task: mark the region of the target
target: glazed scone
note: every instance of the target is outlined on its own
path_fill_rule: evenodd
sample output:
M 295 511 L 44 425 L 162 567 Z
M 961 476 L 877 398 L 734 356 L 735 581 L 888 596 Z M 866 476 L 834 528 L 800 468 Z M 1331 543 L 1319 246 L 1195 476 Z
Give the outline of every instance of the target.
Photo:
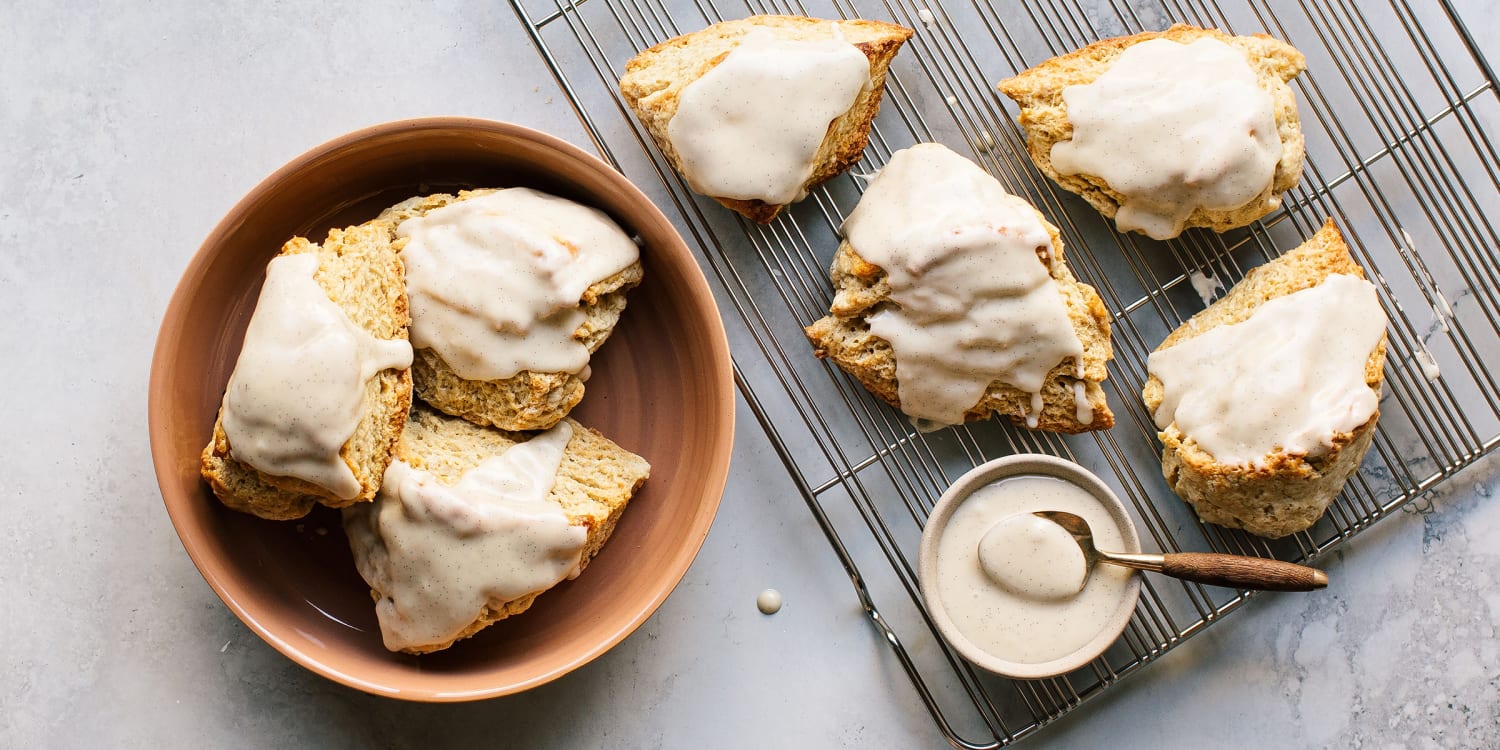
M 785 205 L 801 199 L 811 189 L 859 162 L 882 96 L 887 67 L 913 30 L 884 22 L 862 20 L 832 21 L 793 16 L 764 15 L 724 22 L 655 45 L 629 60 L 619 84 L 622 95 L 675 169 L 698 191 L 755 222 L 769 223 Z M 685 100 L 682 120 L 674 123 Z M 735 108 L 727 118 L 721 110 Z
M 395 463 L 376 502 L 345 509 L 344 522 L 358 568 L 371 588 L 387 648 L 412 653 L 440 651 L 498 621 L 525 611 L 544 590 L 583 571 L 611 535 L 629 500 L 650 474 L 648 462 L 569 418 L 535 437 L 483 427 L 416 406 L 401 440 Z M 506 523 L 512 517 L 501 509 L 515 509 L 528 537 L 507 536 Z M 494 483 L 466 489 L 482 471 L 492 472 Z M 512 453 L 521 445 L 535 451 L 524 458 Z M 518 560 L 523 563 L 519 572 L 506 569 Z M 533 543 L 542 553 L 526 548 Z
M 1220 31 L 1177 24 L 1167 30 L 1105 40 L 1049 60 L 999 84 L 1000 91 L 1017 102 L 1030 156 L 1042 172 L 1066 189 L 1081 196 L 1125 231 L 1138 231 L 1158 239 L 1171 238 L 1187 227 L 1205 227 L 1220 232 L 1249 224 L 1279 207 L 1281 195 L 1298 183 L 1305 147 L 1294 95 L 1288 83 L 1306 67 L 1303 55 L 1290 45 L 1265 35 L 1231 36 Z M 1069 100 L 1087 109 L 1083 140 L 1076 140 Z M 1106 77 L 1136 45 L 1128 64 Z M 1116 185 L 1099 172 L 1112 172 Z
M 1201 520 L 1275 539 L 1308 528 L 1317 521 L 1357 467 L 1374 436 L 1386 349 L 1385 317 L 1361 268 L 1355 262 L 1332 220 L 1303 245 L 1252 271 L 1223 297 L 1170 334 L 1152 356 L 1143 397 L 1161 432 L 1163 474 L 1174 491 L 1194 507 Z M 1165 386 L 1162 354 L 1215 330 L 1250 321 L 1269 303 L 1325 287 L 1330 294 L 1334 281 L 1353 290 L 1355 303 L 1333 298 L 1323 310 L 1352 316 L 1347 330 L 1326 315 L 1310 321 L 1305 314 L 1291 317 L 1298 322 L 1260 335 L 1248 328 L 1233 344 L 1261 362 L 1241 366 L 1229 358 L 1215 363 L 1224 379 L 1210 384 L 1224 399 L 1213 420 L 1203 420 L 1202 435 L 1179 424 L 1183 386 Z M 1278 415 L 1318 414 L 1323 411 L 1357 423 L 1330 427 L 1337 421 L 1325 414 L 1309 421 L 1325 429 L 1272 432 Z M 1341 358 L 1351 387 L 1338 389 L 1326 370 L 1305 366 L 1333 367 Z M 1267 393 L 1257 387 L 1284 381 L 1285 391 Z M 1260 325 L 1277 326 L 1278 318 L 1260 318 Z M 1255 438 L 1236 442 L 1236 429 Z M 1220 456 L 1204 447 L 1211 437 Z M 1343 353 L 1344 346 L 1363 350 Z
M 421 294 L 420 267 L 413 274 L 413 342 L 417 347 L 413 375 L 417 397 L 442 411 L 481 424 L 512 431 L 547 429 L 563 418 L 583 397 L 588 370 L 526 368 L 500 377 L 467 377 L 425 341 Z M 582 315 L 571 336 L 588 355 L 597 350 L 611 334 L 626 306 L 626 293 L 641 282 L 643 271 L 633 245 L 621 229 L 610 245 L 629 261 L 601 272 L 602 278 L 591 279 L 575 302 Z M 420 219 L 441 208 L 501 192 L 488 189 L 415 197 L 383 211 L 380 218 L 395 227 L 399 236 L 409 220 Z M 580 253 L 601 252 L 601 246 L 573 247 L 578 244 L 565 236 L 561 245 Z M 410 238 L 402 236 L 395 240 L 395 247 L 406 256 Z M 488 343 L 493 348 L 516 347 L 516 342 Z M 580 221 L 567 231 L 577 232 Z M 608 221 L 601 213 L 597 218 Z
M 210 441 L 201 455 L 201 473 L 219 499 L 228 507 L 271 520 L 300 519 L 316 504 L 338 507 L 373 499 L 394 450 L 411 403 L 410 348 L 407 344 L 408 302 L 404 288 L 402 263 L 392 246 L 392 227 L 385 222 L 373 221 L 359 226 L 332 230 L 320 245 L 299 236 L 286 243 L 277 259 L 305 254 L 316 259 L 316 282 L 347 319 L 378 340 L 401 342 L 390 347 L 404 350 L 406 366 L 384 368 L 365 381 L 359 397 L 358 425 L 336 453 L 357 482 L 357 492 L 349 498 L 306 479 L 266 473 L 239 460 L 225 425 L 226 409 L 221 407 Z M 276 434 L 274 442 L 286 442 L 286 434 Z M 309 373 L 292 372 L 294 378 L 312 377 Z
M 1024 200 L 1006 193 L 997 181 L 971 162 L 937 144 L 922 144 L 896 153 L 874 180 L 844 226 L 845 237 L 834 257 L 830 274 L 836 294 L 829 314 L 804 330 L 818 357 L 831 359 L 884 402 L 933 427 L 1000 416 L 1030 428 L 1073 433 L 1110 428 L 1114 422 L 1102 388 L 1111 354 L 1109 315 L 1095 290 L 1073 278 L 1058 231 Z M 890 268 L 865 257 L 875 251 Z

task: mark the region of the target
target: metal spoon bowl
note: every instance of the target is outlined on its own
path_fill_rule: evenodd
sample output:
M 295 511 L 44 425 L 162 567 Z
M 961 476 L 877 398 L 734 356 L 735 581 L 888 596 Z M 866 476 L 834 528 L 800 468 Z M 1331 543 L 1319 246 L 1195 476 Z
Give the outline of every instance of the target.
M 1072 513 L 1061 511 L 1035 511 L 1033 515 L 1052 521 L 1067 531 L 1078 544 L 1085 558 L 1086 568 L 1083 584 L 1087 581 L 1097 563 L 1103 562 L 1141 570 L 1159 572 L 1175 578 L 1213 585 L 1246 589 L 1280 591 L 1308 591 L 1325 588 L 1329 580 L 1323 571 L 1293 563 L 1253 557 L 1211 553 L 1134 554 L 1115 553 L 1099 550 L 1095 547 L 1091 530 L 1086 520 Z

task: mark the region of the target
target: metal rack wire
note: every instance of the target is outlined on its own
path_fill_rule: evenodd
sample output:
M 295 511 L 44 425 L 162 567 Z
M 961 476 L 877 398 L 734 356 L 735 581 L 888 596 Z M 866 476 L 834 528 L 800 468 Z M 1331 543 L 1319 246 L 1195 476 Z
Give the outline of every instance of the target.
M 601 153 L 651 195 L 698 250 L 729 325 L 740 389 L 848 573 L 858 600 L 943 733 L 956 748 L 993 748 L 1025 738 L 1243 604 L 1250 594 L 1147 577 L 1134 618 L 1117 645 L 1085 669 L 1050 680 L 1010 681 L 977 672 L 941 641 L 920 601 L 913 562 L 922 524 L 941 491 L 964 470 L 991 458 L 1025 450 L 1066 456 L 1100 473 L 1130 506 L 1147 549 L 1208 550 L 1312 561 L 1410 502 L 1500 444 L 1500 387 L 1486 362 L 1500 361 L 1500 160 L 1493 140 L 1500 107 L 1495 75 L 1447 0 L 1439 4 L 1188 0 L 1011 0 L 510 0 Z M 828 18 L 880 18 L 912 27 L 918 32 L 895 62 L 860 174 L 878 169 L 896 148 L 934 139 L 970 156 L 1061 226 L 1074 273 L 1097 288 L 1114 316 L 1114 358 L 1106 388 L 1118 422 L 1111 431 L 1069 438 L 987 422 L 923 435 L 836 369 L 813 358 L 800 329 L 826 312 L 832 296 L 826 273 L 842 219 L 857 200 L 863 184 L 850 175 L 835 179 L 768 226 L 751 225 L 686 189 L 616 93 L 618 75 L 637 50 L 715 22 L 757 13 L 791 13 Z M 1372 277 L 1391 324 L 1380 430 L 1361 470 L 1316 527 L 1275 543 L 1198 522 L 1161 480 L 1154 425 L 1139 401 L 1147 354 L 1167 333 L 1204 306 L 1190 280 L 1199 273 L 1232 285 L 1249 269 L 1300 243 L 1331 215 Z M 1003 77 L 1100 38 L 1160 27 L 1175 21 L 1278 36 L 1305 52 L 1309 69 L 1295 83 L 1309 151 L 1302 181 L 1276 213 L 1248 228 L 1221 235 L 1196 230 L 1166 244 L 1117 233 L 1085 203 L 1050 184 L 1026 159 L 1023 136 L 992 85 Z

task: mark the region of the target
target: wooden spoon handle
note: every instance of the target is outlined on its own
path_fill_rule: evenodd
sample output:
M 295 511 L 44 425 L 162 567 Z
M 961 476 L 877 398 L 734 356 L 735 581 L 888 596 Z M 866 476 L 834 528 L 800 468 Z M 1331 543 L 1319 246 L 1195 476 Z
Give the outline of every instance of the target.
M 1212 553 L 1176 553 L 1163 555 L 1162 573 L 1176 578 L 1214 585 L 1248 589 L 1280 591 L 1309 591 L 1326 587 L 1328 579 L 1324 571 L 1283 561 Z

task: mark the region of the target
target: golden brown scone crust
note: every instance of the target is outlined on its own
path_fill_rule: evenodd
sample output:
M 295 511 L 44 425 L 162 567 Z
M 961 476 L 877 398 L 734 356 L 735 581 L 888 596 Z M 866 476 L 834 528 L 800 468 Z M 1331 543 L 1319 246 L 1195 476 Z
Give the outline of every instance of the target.
M 900 408 L 895 356 L 890 343 L 870 332 L 867 318 L 885 305 L 891 305 L 889 284 L 884 269 L 861 258 L 846 240 L 837 249 L 830 273 L 836 294 L 829 314 L 804 329 L 817 357 L 828 358 L 859 381 L 869 391 L 894 408 Z M 1063 243 L 1057 229 L 1036 212 L 1052 238 L 1051 275 L 1064 298 L 1075 331 L 1083 345 L 1085 394 L 1093 412 L 1091 422 L 1083 423 L 1077 419 L 1073 385 L 1077 381 L 1077 364 L 1069 357 L 1049 372 L 1042 389 L 1043 406 L 1036 429 L 1069 433 L 1108 429 L 1115 422 L 1100 384 L 1107 378 L 1107 362 L 1112 358 L 1109 315 L 1095 289 L 1076 280 L 1065 262 Z M 1029 393 L 995 380 L 977 404 L 965 414 L 965 421 L 978 421 L 999 414 L 1024 427 L 1032 399 Z
M 1280 453 L 1268 457 L 1263 467 L 1228 466 L 1218 462 L 1173 424 L 1157 433 L 1162 443 L 1163 474 L 1174 491 L 1194 508 L 1202 521 L 1247 531 L 1266 538 L 1278 538 L 1313 526 L 1359 465 L 1371 443 L 1379 412 L 1351 433 L 1336 434 L 1333 447 L 1325 456 L 1309 457 Z M 1351 256 L 1332 218 L 1318 232 L 1302 245 L 1271 262 L 1254 269 L 1219 300 L 1186 322 L 1164 340 L 1157 350 L 1166 349 L 1216 327 L 1245 321 L 1266 301 L 1316 286 L 1333 273 L 1364 277 L 1364 273 Z M 1365 366 L 1365 382 L 1378 393 L 1381 387 L 1386 349 L 1386 338 L 1370 353 Z M 1164 399 L 1162 381 L 1151 375 L 1143 389 L 1143 400 L 1153 415 Z
M 682 163 L 667 134 L 667 125 L 676 113 L 682 89 L 721 62 L 745 35 L 758 28 L 770 29 L 782 39 L 817 40 L 832 38 L 835 23 L 844 37 L 862 51 L 870 61 L 870 86 L 861 92 L 851 109 L 831 123 L 814 161 L 817 166 L 803 188 L 808 190 L 854 166 L 860 159 L 881 100 L 887 68 L 901 46 L 914 32 L 908 28 L 883 22 L 864 20 L 833 21 L 794 16 L 764 15 L 715 24 L 703 30 L 670 39 L 640 53 L 628 62 L 619 84 L 622 95 L 655 140 L 660 150 L 678 172 L 682 172 Z M 753 200 L 747 201 L 710 196 L 721 204 L 760 224 L 769 223 L 784 206 Z
M 569 419 L 573 434 L 566 447 L 555 485 L 546 499 L 562 507 L 573 524 L 589 529 L 579 568 L 583 570 L 611 536 L 628 502 L 649 476 L 650 466 L 644 459 L 620 447 L 597 432 Z M 433 473 L 442 483 L 457 483 L 464 473 L 530 436 L 500 431 L 453 418 L 418 405 L 414 408 L 398 449 L 398 457 L 412 466 Z M 403 649 L 406 653 L 421 654 L 442 650 L 500 620 L 526 611 L 543 591 L 536 591 L 510 601 L 490 601 L 473 623 L 447 643 Z M 383 595 L 372 587 L 372 597 L 378 602 Z
M 578 374 L 523 371 L 510 378 L 493 381 L 468 380 L 460 376 L 437 354 L 428 348 L 415 351 L 412 371 L 416 396 L 437 409 L 479 424 L 514 431 L 548 429 L 565 417 L 581 400 L 585 391 L 584 381 Z M 581 302 L 586 318 L 573 335 L 593 354 L 610 335 L 625 309 L 627 292 L 639 284 L 643 277 L 643 267 L 637 262 L 585 289 Z M 461 192 L 457 195 L 437 194 L 410 199 L 385 210 L 379 217 L 394 228 L 404 221 L 457 201 L 492 193 L 494 188 Z M 399 250 L 405 247 L 405 240 L 397 239 L 394 246 Z
M 1071 140 L 1073 130 L 1062 95 L 1064 87 L 1089 84 L 1098 79 L 1120 53 L 1134 44 L 1162 37 L 1185 44 L 1203 38 L 1213 38 L 1242 50 L 1262 86 L 1271 96 L 1283 152 L 1269 187 L 1242 207 L 1230 210 L 1195 209 L 1183 228 L 1204 227 L 1220 232 L 1249 224 L 1274 210 L 1269 201 L 1294 187 L 1300 179 L 1304 154 L 1304 144 L 1294 94 L 1287 84 L 1305 69 L 1305 56 L 1288 44 L 1265 35 L 1237 36 L 1178 23 L 1167 30 L 1102 40 L 1075 51 L 1046 61 L 999 84 L 998 89 L 1021 107 L 1019 121 L 1026 131 L 1028 152 L 1040 171 L 1067 190 L 1080 195 L 1104 215 L 1113 220 L 1124 198 L 1101 178 L 1085 174 L 1060 175 L 1052 164 L 1050 153 L 1055 143 Z
M 386 369 L 367 382 L 361 420 L 340 453 L 358 480 L 362 491 L 354 500 L 339 499 L 326 489 L 303 480 L 266 474 L 234 459 L 222 425 L 222 410 L 215 422 L 212 438 L 202 453 L 200 471 L 220 500 L 228 507 L 276 521 L 304 517 L 316 503 L 336 508 L 371 500 L 376 495 L 411 406 L 412 381 L 409 370 Z M 331 230 L 320 246 L 298 236 L 287 242 L 279 254 L 318 253 L 317 281 L 356 324 L 381 339 L 407 339 L 409 318 L 403 265 L 391 243 L 394 227 L 378 219 L 359 226 Z

